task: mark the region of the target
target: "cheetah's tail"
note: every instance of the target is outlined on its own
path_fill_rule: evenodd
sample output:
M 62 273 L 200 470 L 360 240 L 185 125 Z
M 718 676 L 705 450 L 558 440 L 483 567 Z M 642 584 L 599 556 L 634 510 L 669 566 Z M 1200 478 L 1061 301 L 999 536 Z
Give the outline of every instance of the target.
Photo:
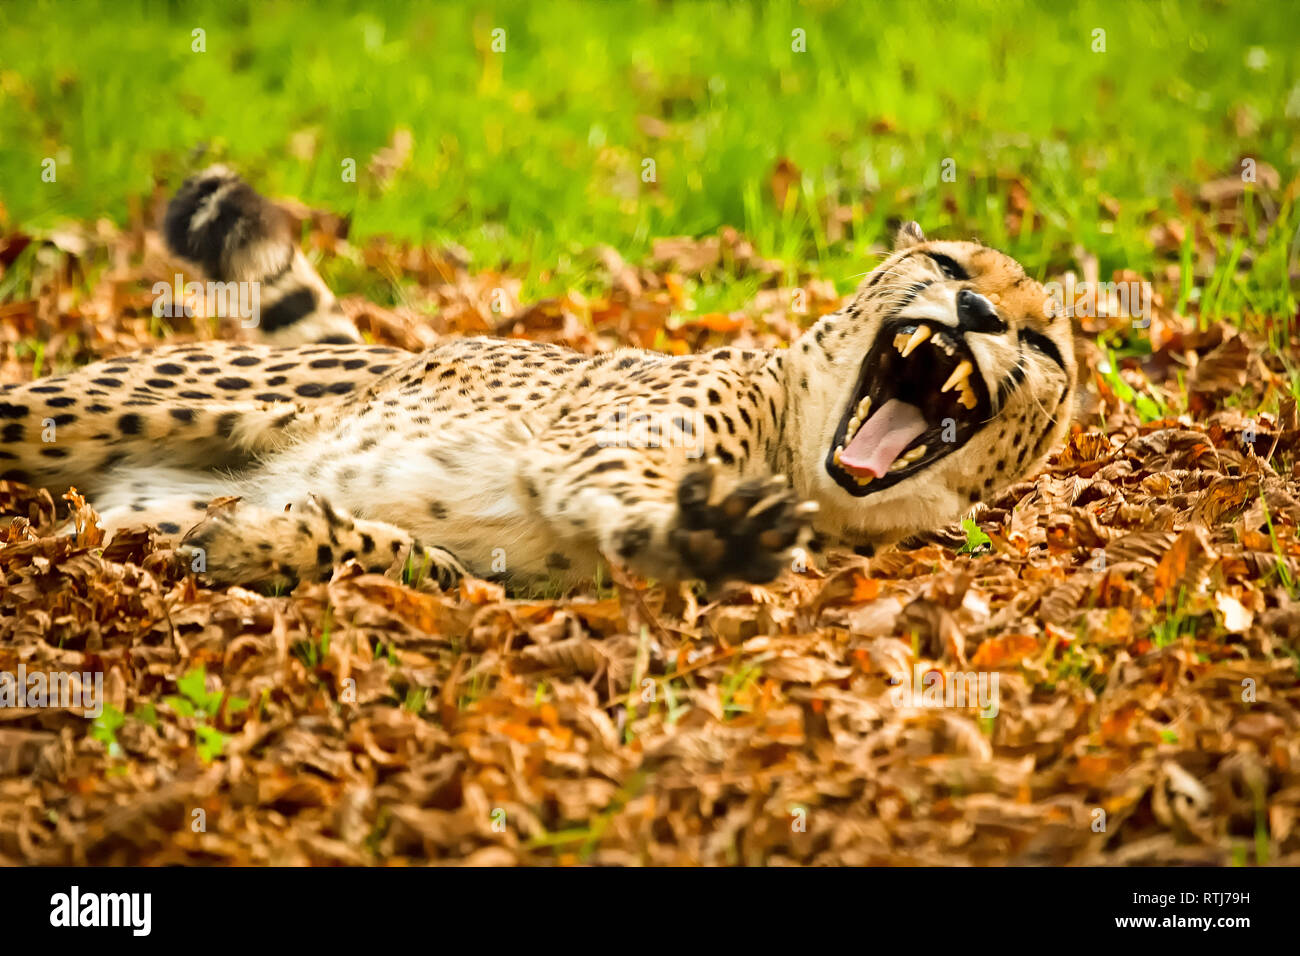
M 284 345 L 313 342 L 342 343 L 360 341 L 358 332 L 314 268 L 293 241 L 288 214 L 258 193 L 228 168 L 217 164 L 186 180 L 169 204 L 164 218 L 163 235 L 171 253 L 191 264 L 209 280 L 220 283 L 252 282 L 257 291 L 258 327 L 266 339 Z

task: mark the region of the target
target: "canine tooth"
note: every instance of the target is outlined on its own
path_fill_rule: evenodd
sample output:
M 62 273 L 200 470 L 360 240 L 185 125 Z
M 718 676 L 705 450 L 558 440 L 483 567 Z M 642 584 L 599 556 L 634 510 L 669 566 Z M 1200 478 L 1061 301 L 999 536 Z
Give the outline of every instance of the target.
M 907 352 L 904 350 L 909 340 L 909 336 L 905 333 L 901 332 L 896 334 L 893 340 L 894 347 L 906 357 Z
M 948 379 L 941 388 L 941 392 L 946 392 L 955 386 L 960 382 L 965 382 L 973 369 L 973 367 L 969 361 L 963 360 L 953 371 Z
M 855 476 L 856 483 L 860 486 L 866 486 L 873 480 L 873 476 L 869 475 L 864 476 Z
M 900 350 L 903 357 L 907 357 L 921 344 L 929 338 L 932 333 L 929 327 L 922 325 L 915 331 L 907 341 L 904 347 Z

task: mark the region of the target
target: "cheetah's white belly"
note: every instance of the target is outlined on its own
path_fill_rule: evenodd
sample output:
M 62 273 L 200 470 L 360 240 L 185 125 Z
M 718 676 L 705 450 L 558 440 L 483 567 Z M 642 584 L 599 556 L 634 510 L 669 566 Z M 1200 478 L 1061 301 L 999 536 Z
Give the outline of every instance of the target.
M 413 437 L 399 425 L 393 430 L 369 415 L 343 421 L 327 434 L 308 439 L 275 457 L 257 478 L 258 497 L 279 508 L 299 498 L 304 491 L 321 496 L 359 518 L 379 520 L 407 529 L 426 545 L 448 548 L 477 575 L 555 576 L 557 543 L 519 481 L 520 466 L 532 449 L 528 432 L 515 420 L 442 419 L 424 437 Z M 590 542 L 572 542 L 559 548 L 569 566 L 559 578 L 591 577 L 595 566 Z

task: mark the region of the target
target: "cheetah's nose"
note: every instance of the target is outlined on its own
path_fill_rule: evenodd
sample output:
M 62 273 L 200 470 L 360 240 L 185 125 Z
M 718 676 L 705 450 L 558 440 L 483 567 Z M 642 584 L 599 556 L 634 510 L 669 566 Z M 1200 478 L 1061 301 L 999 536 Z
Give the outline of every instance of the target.
M 958 294 L 956 299 L 959 328 L 964 332 L 989 333 L 998 333 L 1006 330 L 1006 323 L 1000 318 L 991 302 L 983 296 L 969 289 L 962 289 Z

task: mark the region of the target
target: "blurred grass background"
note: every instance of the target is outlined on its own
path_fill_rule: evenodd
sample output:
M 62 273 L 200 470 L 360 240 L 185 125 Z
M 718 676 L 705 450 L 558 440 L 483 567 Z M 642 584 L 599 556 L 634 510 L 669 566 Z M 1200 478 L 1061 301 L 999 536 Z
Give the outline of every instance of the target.
M 866 269 L 897 218 L 916 218 L 930 234 L 977 237 L 1011 252 L 1039 277 L 1071 264 L 1077 246 L 1098 255 L 1103 278 L 1119 267 L 1149 273 L 1163 257 L 1148 240 L 1151 223 L 1178 214 L 1178 191 L 1238 171 L 1242 156 L 1270 164 L 1288 184 L 1300 165 L 1300 19 L 1293 4 L 1272 2 L 980 2 L 764 3 L 573 3 L 377 4 L 213 3 L 81 2 L 0 5 L 0 201 L 11 226 L 40 229 L 66 219 L 126 218 L 129 201 L 212 160 L 230 161 L 262 190 L 353 215 L 353 234 L 461 243 L 479 266 L 544 263 L 561 283 L 573 255 L 596 243 L 608 243 L 635 261 L 657 236 L 706 234 L 730 224 L 751 235 L 763 254 L 808 263 L 846 289 Z M 1289 205 L 1265 243 L 1275 250 L 1271 285 L 1285 282 L 1296 239 Z M 783 205 L 773 197 L 773 168 L 784 159 L 789 184 Z M 57 160 L 57 182 L 41 181 L 42 159 Z M 342 163 L 356 161 L 356 182 L 343 181 Z M 655 182 L 643 182 L 644 161 L 654 160 Z M 492 50 L 496 29 L 504 30 L 505 51 Z M 940 176 L 948 159 L 956 181 Z

